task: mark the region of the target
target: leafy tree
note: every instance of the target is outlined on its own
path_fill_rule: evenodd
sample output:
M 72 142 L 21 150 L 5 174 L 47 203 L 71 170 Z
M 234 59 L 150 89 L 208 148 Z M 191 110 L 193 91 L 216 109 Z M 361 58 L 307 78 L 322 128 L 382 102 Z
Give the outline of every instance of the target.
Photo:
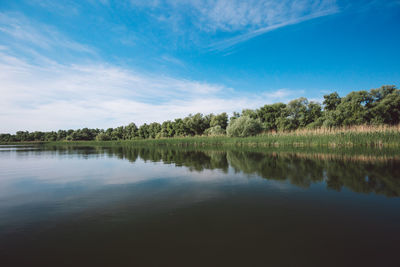
M 149 138 L 156 138 L 156 137 L 161 131 L 161 125 L 159 123 L 155 122 L 154 122 L 150 124 L 148 128 Z
M 111 140 L 119 140 L 124 139 L 125 131 L 124 127 L 123 126 L 119 126 L 121 127 L 118 127 L 114 129 L 113 130 L 111 134 Z
M 105 133 L 103 132 L 99 133 L 96 137 L 96 140 L 99 141 L 107 141 L 111 140 L 111 137 Z
M 391 86 L 386 85 L 378 89 L 372 89 L 370 92 L 370 96 L 371 102 L 367 103 L 366 120 L 371 123 L 376 124 L 398 124 L 400 121 L 400 90 L 397 90 L 395 86 L 391 85 Z
M 335 110 L 340 103 L 341 102 L 341 98 L 339 96 L 337 92 L 335 92 L 328 95 L 324 95 L 324 99 L 323 103 L 324 107 L 325 110 L 330 111 Z
M 129 125 L 125 127 L 124 138 L 126 140 L 130 140 L 136 138 L 138 135 L 138 129 L 135 123 L 130 123 Z
M 226 128 L 228 124 L 228 116 L 225 112 L 218 115 L 212 116 L 210 122 L 210 127 L 220 126 L 222 129 L 226 129 Z
M 141 125 L 138 130 L 138 135 L 139 137 L 144 139 L 149 138 L 150 134 L 149 133 L 149 127 L 146 123 L 142 125 Z
M 160 132 L 159 133 L 157 137 L 157 138 L 166 137 L 174 137 L 175 135 L 175 123 L 171 121 L 166 121 L 162 123 Z
M 257 110 L 257 118 L 259 118 L 265 130 L 277 130 L 278 128 L 278 123 L 277 125 L 278 118 L 282 116 L 286 107 L 286 104 L 280 103 L 276 103 L 271 105 L 266 105 Z
M 182 136 L 189 135 L 190 131 L 189 130 L 186 126 L 185 122 L 180 118 L 177 119 L 176 118 L 173 124 L 174 134 L 175 132 L 174 136 Z
M 242 116 L 247 116 L 253 119 L 257 119 L 257 112 L 251 109 L 245 109 L 243 110 L 242 111 L 241 117 Z
M 196 113 L 198 114 L 192 115 L 190 114 L 188 117 L 184 118 L 183 123 L 184 121 L 185 126 L 188 131 L 188 135 L 202 135 L 205 130 L 210 127 L 210 122 L 209 118 L 204 118 L 202 114 L 200 113 Z
M 366 104 L 371 101 L 370 94 L 366 91 L 359 91 L 357 92 L 353 92 L 349 93 L 346 97 L 342 98 L 342 100 L 335 111 L 338 120 L 336 124 L 342 126 L 359 125 L 365 123 L 365 119 L 367 114 L 367 109 Z

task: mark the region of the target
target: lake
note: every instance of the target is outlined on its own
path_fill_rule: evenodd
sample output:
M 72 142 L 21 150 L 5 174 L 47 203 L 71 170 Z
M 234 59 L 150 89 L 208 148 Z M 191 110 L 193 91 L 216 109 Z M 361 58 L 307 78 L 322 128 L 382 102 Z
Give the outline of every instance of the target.
M 396 152 L 382 150 L 358 151 L 317 151 L 281 149 L 235 150 L 176 148 L 148 148 L 128 146 L 98 147 L 51 146 L 0 146 L 0 266 L 400 266 L 400 157 Z

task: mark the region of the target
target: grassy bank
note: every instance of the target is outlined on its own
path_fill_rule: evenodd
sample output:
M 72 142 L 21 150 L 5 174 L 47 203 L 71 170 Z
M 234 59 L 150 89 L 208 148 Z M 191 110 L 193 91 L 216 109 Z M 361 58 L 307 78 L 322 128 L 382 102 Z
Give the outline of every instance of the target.
M 153 139 L 147 139 L 112 141 L 100 142 L 95 141 L 81 142 L 67 142 L 77 144 L 89 144 L 106 145 L 126 143 L 149 146 L 196 146 L 205 147 L 209 146 L 228 147 L 270 147 L 283 146 L 308 147 L 312 146 L 341 147 L 366 146 L 371 147 L 400 147 L 400 126 L 382 126 L 378 127 L 364 126 L 330 129 L 301 130 L 290 132 L 282 132 L 278 133 L 274 132 L 266 133 L 254 137 L 238 138 L 224 136 L 212 137 L 189 137 L 175 138 Z
M 324 128 L 312 130 L 299 130 L 291 132 L 271 132 L 252 137 L 240 138 L 221 136 L 209 137 L 205 136 L 183 137 L 155 139 L 141 139 L 129 140 L 107 141 L 71 141 L 8 143 L 11 144 L 42 144 L 61 145 L 65 144 L 72 145 L 103 145 L 107 146 L 112 145 L 127 144 L 145 146 L 182 146 L 205 147 L 273 147 L 282 146 L 305 147 L 368 147 L 400 147 L 400 125 L 395 126 L 361 126 L 330 129 Z

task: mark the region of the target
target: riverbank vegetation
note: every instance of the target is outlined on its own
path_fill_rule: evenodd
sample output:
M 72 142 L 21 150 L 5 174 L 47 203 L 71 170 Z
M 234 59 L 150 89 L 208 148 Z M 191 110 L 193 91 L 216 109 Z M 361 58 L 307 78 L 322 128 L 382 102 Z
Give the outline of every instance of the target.
M 368 91 L 355 91 L 342 98 L 336 92 L 324 96 L 324 100 L 322 104 L 302 98 L 292 100 L 288 104 L 278 103 L 263 106 L 255 110 L 246 109 L 229 117 L 226 113 L 204 115 L 199 113 L 185 117 L 161 123 L 154 122 L 149 124 L 144 124 L 139 127 L 134 123 L 116 128 L 102 129 L 93 129 L 61 130 L 48 132 L 34 131 L 36 132 L 19 131 L 14 134 L 0 134 L 0 143 L 27 142 L 80 141 L 99 141 L 144 140 L 154 139 L 159 140 L 153 144 L 170 143 L 219 143 L 227 145 L 253 144 L 258 145 L 311 145 L 315 144 L 340 145 L 352 145 L 363 144 L 377 146 L 385 144 L 394 145 L 399 144 L 400 102 L 400 90 L 391 85 Z M 206 136 L 214 138 L 200 138 Z M 252 137 L 243 139 L 242 137 Z
M 88 145 L 120 145 L 126 144 L 151 147 L 152 146 L 193 147 L 255 147 L 253 148 L 270 147 L 292 146 L 301 147 L 352 147 L 356 146 L 373 147 L 400 147 L 400 125 L 392 126 L 382 126 L 356 126 L 331 129 L 327 128 L 313 129 L 312 130 L 302 129 L 290 132 L 270 132 L 244 138 L 240 137 L 214 136 L 202 136 L 166 138 L 123 140 L 99 141 L 62 141 L 48 142 L 48 144 L 61 145 L 59 144 Z

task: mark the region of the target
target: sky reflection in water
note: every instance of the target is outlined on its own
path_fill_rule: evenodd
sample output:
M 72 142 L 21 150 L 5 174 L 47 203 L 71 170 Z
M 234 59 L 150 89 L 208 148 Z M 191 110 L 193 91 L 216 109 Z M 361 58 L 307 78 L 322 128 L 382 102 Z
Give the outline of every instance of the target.
M 339 154 L 305 153 L 278 153 L 212 150 L 196 151 L 188 149 L 147 149 L 121 146 L 109 148 L 51 148 L 1 147 L 0 154 L 0 245 L 1 260 L 8 264 L 77 264 L 91 265 L 111 263 L 120 264 L 164 265 L 166 259 L 181 266 L 198 257 L 201 250 L 204 254 L 195 264 L 203 265 L 211 262 L 233 265 L 252 262 L 255 266 L 264 264 L 317 266 L 326 262 L 332 253 L 336 253 L 331 266 L 356 259 L 365 266 L 374 266 L 383 262 L 388 266 L 395 266 L 395 253 L 400 238 L 399 221 L 400 196 L 399 161 L 395 156 L 374 157 L 366 155 L 343 156 Z M 289 252 L 296 256 L 290 259 L 284 256 Z M 173 254 L 177 249 L 185 255 Z M 365 253 L 369 253 L 369 259 L 362 257 Z

